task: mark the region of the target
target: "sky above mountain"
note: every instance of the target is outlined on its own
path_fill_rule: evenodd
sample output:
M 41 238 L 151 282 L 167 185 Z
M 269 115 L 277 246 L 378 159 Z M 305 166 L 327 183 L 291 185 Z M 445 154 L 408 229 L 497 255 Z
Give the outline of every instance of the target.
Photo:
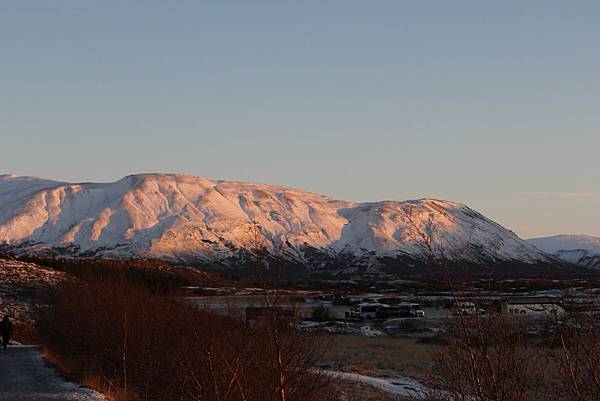
M 249 1 L 207 2 L 117 1 L 14 2 L 4 5 L 0 18 L 0 172 L 73 181 L 114 181 L 127 174 L 139 172 L 177 172 L 219 179 L 231 179 L 287 185 L 354 201 L 432 197 L 464 202 L 525 237 L 567 233 L 600 235 L 600 158 L 596 157 L 600 142 L 600 52 L 596 51 L 600 36 L 600 2 L 545 2 L 403 2 L 382 0 L 376 2 L 338 1 L 323 2 Z

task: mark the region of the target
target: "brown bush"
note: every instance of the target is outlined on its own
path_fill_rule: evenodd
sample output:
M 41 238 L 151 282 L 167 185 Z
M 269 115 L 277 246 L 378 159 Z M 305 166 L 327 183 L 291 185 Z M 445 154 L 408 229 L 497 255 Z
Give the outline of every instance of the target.
M 103 276 L 101 280 L 89 277 L 84 280 L 66 282 L 56 289 L 51 300 L 52 307 L 38 319 L 38 333 L 42 342 L 52 354 L 63 360 L 83 381 L 100 383 L 104 390 L 121 400 L 244 401 L 305 401 L 334 399 L 334 392 L 329 390 L 329 378 L 312 371 L 322 349 L 315 338 L 299 334 L 290 323 L 279 319 L 250 327 L 240 320 L 203 311 L 169 297 L 155 295 L 142 286 L 136 286 L 122 279 L 110 280 Z M 278 333 L 278 341 L 272 341 L 272 332 Z M 282 365 L 286 373 L 282 382 Z
M 20 343 L 25 344 L 32 344 L 37 342 L 37 333 L 36 328 L 34 324 L 28 321 L 14 321 L 13 328 L 14 333 L 13 336 L 14 340 Z
M 564 393 L 568 395 L 568 399 L 576 401 L 600 400 L 600 322 L 596 313 L 576 313 L 566 317 L 558 326 L 559 348 L 559 369 L 562 388 Z
M 454 400 L 535 401 L 548 400 L 548 384 L 545 367 L 549 361 L 548 351 L 527 341 L 527 326 L 525 321 L 516 320 L 510 316 L 494 315 L 485 317 L 477 316 L 461 316 L 449 324 L 447 335 L 448 344 L 434 354 L 434 361 L 426 399 L 438 401 Z

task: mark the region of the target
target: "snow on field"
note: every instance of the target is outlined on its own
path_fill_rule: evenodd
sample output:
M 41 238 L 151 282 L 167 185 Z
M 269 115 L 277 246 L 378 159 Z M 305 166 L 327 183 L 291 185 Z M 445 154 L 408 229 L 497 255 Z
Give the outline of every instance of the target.
M 331 321 L 321 322 L 307 321 L 303 321 L 300 327 L 301 330 L 307 332 L 322 332 L 330 334 L 351 335 L 356 335 L 370 337 L 377 337 L 387 335 L 384 332 L 365 323 L 357 322 Z
M 372 266 L 378 265 L 376 258 L 384 256 L 413 255 L 418 257 L 423 252 L 416 244 L 414 231 L 406 213 L 410 208 L 415 225 L 422 225 L 432 218 L 441 238 L 459 248 L 469 244 L 478 249 L 475 257 L 526 262 L 546 261 L 548 256 L 516 235 L 463 204 L 447 201 L 428 199 L 400 202 L 392 201 L 353 203 L 286 187 L 258 184 L 209 180 L 205 178 L 171 174 L 141 174 L 128 176 L 116 182 L 107 184 L 87 183 L 72 184 L 28 177 L 0 176 L 0 245 L 38 253 L 52 249 L 54 253 L 106 257 L 152 257 L 181 261 L 235 257 L 240 249 L 252 246 L 251 226 L 258 224 L 269 248 L 273 249 L 285 244 L 289 251 L 286 255 L 301 263 L 312 256 L 305 249 L 318 250 L 329 256 L 352 255 L 367 259 Z
M 41 267 L 35 264 L 6 259 L 0 259 L 0 314 L 6 313 L 20 321 L 30 321 L 32 317 L 32 313 L 36 305 L 32 305 L 32 299 L 37 295 L 53 286 L 65 278 L 63 273 L 50 269 Z
M 386 378 L 381 378 L 364 375 L 356 373 L 336 371 L 320 371 L 335 378 L 352 382 L 356 382 L 366 384 L 376 388 L 390 395 L 405 397 L 410 397 L 416 399 L 423 399 L 425 387 L 420 382 L 406 377 Z

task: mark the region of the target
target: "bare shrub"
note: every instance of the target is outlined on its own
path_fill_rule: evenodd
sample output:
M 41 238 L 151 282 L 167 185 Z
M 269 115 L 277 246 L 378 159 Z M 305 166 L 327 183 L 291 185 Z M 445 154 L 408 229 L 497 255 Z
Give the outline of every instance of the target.
M 433 370 L 423 397 L 433 401 L 526 401 L 549 400 L 548 383 L 544 368 L 549 359 L 549 353 L 541 348 L 535 347 L 527 341 L 527 327 L 525 321 L 497 314 L 483 316 L 478 314 L 470 315 L 459 312 L 456 317 L 449 319 L 446 335 L 447 345 L 433 355 Z M 470 241 L 471 234 L 466 232 L 466 243 L 457 244 L 443 238 L 433 214 L 422 216 L 414 205 L 406 205 L 402 211 L 403 218 L 408 223 L 406 237 L 415 242 L 428 262 L 438 269 L 440 279 L 448 289 L 454 305 L 459 305 L 472 295 L 472 277 L 469 256 L 472 252 Z M 487 252 L 493 254 L 502 244 L 490 243 Z
M 323 339 L 300 333 L 298 326 L 300 322 L 300 315 L 298 306 L 294 304 L 285 304 L 280 285 L 285 268 L 284 245 L 272 250 L 272 255 L 266 248 L 267 242 L 260 225 L 254 222 L 248 227 L 248 235 L 249 249 L 252 256 L 256 278 L 262 289 L 262 296 L 266 313 L 255 328 L 262 339 L 262 345 L 266 351 L 265 355 L 271 358 L 267 366 L 275 372 L 275 380 L 268 385 L 273 396 L 267 400 L 280 401 L 289 401 L 295 398 L 295 394 L 303 393 L 303 400 L 315 399 L 322 400 L 334 399 L 336 392 L 332 390 L 332 377 L 323 373 L 319 373 L 313 369 L 326 349 L 326 344 Z
M 333 399 L 328 396 L 328 378 L 312 371 L 322 350 L 316 338 L 302 335 L 291 326 L 281 320 L 267 325 L 249 326 L 240 320 L 199 310 L 172 297 L 159 296 L 140 285 L 133 285 L 121 276 L 113 278 L 92 276 L 79 280 L 67 282 L 58 287 L 51 300 L 52 307 L 39 319 L 38 330 L 43 344 L 83 379 L 96 384 L 100 383 L 103 390 L 120 400 L 243 401 L 259 401 L 280 400 L 283 392 L 286 401 L 304 401 Z M 276 343 L 271 340 L 274 329 L 278 334 Z
M 433 355 L 434 367 L 429 382 L 430 388 L 426 391 L 428 400 L 526 401 L 547 400 L 545 367 L 549 356 L 542 348 L 534 346 L 527 341 L 527 328 L 525 322 L 504 316 L 496 315 L 487 317 L 473 316 L 455 320 L 447 332 L 448 345 Z
M 322 305 L 318 306 L 312 310 L 311 317 L 313 320 L 320 321 L 326 321 L 331 319 L 331 314 L 330 310 L 326 307 Z
M 558 322 L 558 334 L 560 343 L 559 362 L 562 391 L 568 395 L 569 399 L 575 401 L 600 400 L 600 324 L 597 314 L 588 311 L 568 315 L 564 320 Z

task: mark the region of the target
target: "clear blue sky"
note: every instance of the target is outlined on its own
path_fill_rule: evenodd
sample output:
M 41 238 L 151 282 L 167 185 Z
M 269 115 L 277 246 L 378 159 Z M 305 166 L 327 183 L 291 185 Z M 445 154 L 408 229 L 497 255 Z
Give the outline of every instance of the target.
M 0 10 L 0 172 L 76 181 L 112 181 L 134 172 L 178 172 L 215 178 L 283 184 L 355 201 L 433 197 L 465 202 L 525 237 L 558 233 L 600 234 L 600 1 L 284 1 L 72 1 L 6 1 Z

